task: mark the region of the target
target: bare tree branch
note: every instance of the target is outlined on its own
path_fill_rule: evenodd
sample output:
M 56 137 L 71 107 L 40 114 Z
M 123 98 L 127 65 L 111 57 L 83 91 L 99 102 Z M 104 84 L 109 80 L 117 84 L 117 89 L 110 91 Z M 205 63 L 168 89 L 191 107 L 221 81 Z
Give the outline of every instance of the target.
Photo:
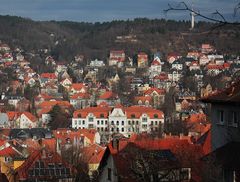
M 174 6 L 170 4 L 168 4 L 168 9 L 164 10 L 165 13 L 167 13 L 171 11 L 187 11 L 191 13 L 194 13 L 195 16 L 198 16 L 206 20 L 207 20 L 220 24 L 220 26 L 227 25 L 240 25 L 240 22 L 233 22 L 226 20 L 224 16 L 218 11 L 216 10 L 217 11 L 212 14 L 217 15 L 222 19 L 207 16 L 203 14 L 196 10 L 192 9 L 184 2 L 179 2 L 177 6 Z M 235 8 L 234 12 L 237 13 L 237 12 L 240 8 L 240 2 Z

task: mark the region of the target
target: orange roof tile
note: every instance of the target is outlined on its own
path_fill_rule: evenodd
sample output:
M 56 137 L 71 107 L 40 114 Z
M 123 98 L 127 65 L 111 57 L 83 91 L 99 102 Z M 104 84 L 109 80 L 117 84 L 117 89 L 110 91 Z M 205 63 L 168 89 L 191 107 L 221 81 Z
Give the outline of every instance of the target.
M 72 97 L 71 95 L 71 99 L 89 99 L 90 98 L 90 94 L 86 93 L 78 93 L 74 94 Z
M 86 91 L 86 85 L 85 87 L 84 83 L 73 83 L 71 87 L 72 89 L 77 90 L 85 89 Z
M 151 88 L 145 91 L 144 93 L 145 95 L 149 95 L 153 93 L 154 92 L 158 93 L 159 95 L 163 95 L 167 92 L 166 91 L 165 89 L 159 89 L 154 87 L 152 88 Z
M 43 73 L 39 76 L 42 78 L 55 79 L 57 79 L 57 77 L 55 73 Z
M 110 99 L 116 99 L 118 97 L 117 94 L 116 94 L 111 91 L 108 91 L 99 96 L 99 99 L 107 100 Z

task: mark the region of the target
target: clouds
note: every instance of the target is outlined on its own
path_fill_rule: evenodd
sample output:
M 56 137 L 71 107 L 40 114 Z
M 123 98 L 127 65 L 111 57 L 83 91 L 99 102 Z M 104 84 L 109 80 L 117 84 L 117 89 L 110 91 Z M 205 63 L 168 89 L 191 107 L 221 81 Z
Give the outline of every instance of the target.
M 32 19 L 37 20 L 60 20 L 83 21 L 88 21 L 92 22 L 101 21 L 110 21 L 114 19 L 132 19 L 137 17 L 160 18 L 166 18 L 163 12 L 163 10 L 167 8 L 167 3 L 175 4 L 181 1 L 178 0 L 0 0 L 1 5 L 0 8 L 0 13 L 3 15 L 14 15 L 32 18 Z M 225 14 L 229 14 L 233 12 L 234 5 L 238 2 L 235 0 L 186 0 L 186 3 L 190 4 L 194 1 L 194 6 L 204 13 L 209 14 L 217 9 Z M 172 12 L 167 14 L 167 18 L 180 19 L 189 19 L 189 13 L 183 12 Z

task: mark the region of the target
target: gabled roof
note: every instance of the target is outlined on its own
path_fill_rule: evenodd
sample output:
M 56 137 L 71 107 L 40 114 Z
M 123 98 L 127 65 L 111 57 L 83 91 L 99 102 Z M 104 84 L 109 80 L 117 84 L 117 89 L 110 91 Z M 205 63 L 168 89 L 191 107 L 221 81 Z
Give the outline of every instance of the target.
M 101 161 L 103 157 L 106 147 L 103 147 L 97 144 L 93 144 L 89 146 L 83 148 L 83 154 L 85 162 L 89 164 L 99 164 Z
M 23 112 L 22 115 L 25 115 L 30 121 L 35 122 L 37 121 L 37 118 L 29 112 Z
M 61 108 L 61 106 L 65 107 L 69 107 L 72 105 L 67 101 L 44 101 L 38 106 L 42 108 L 47 107 L 52 107 L 56 105 L 59 105 Z
M 154 92 L 158 93 L 159 95 L 163 95 L 167 92 L 166 91 L 165 89 L 160 89 L 153 87 L 149 89 L 144 92 L 144 95 L 149 95 L 153 93 Z
M 47 169 L 48 168 L 48 164 L 57 164 L 62 163 L 65 168 L 69 168 L 70 172 L 71 173 L 67 176 L 69 177 L 72 175 L 73 171 L 73 170 L 72 166 L 71 166 L 64 161 L 62 159 L 57 153 L 48 151 L 49 150 L 43 149 L 41 150 L 36 150 L 32 153 L 30 155 L 20 167 L 16 169 L 19 180 L 24 180 L 32 178 L 36 179 L 37 178 L 41 179 L 41 176 L 34 176 L 34 177 L 30 175 L 30 170 L 34 169 L 35 165 L 36 162 L 39 161 L 43 162 L 43 167 Z M 54 176 L 43 176 L 49 179 L 56 178 L 56 176 L 52 175 Z

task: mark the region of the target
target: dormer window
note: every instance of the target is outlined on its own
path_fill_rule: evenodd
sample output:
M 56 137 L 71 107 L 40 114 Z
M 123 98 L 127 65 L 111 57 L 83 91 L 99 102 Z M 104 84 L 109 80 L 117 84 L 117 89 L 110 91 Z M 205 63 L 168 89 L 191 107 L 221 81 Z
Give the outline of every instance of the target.
M 154 118 L 158 118 L 158 114 L 154 114 Z
M 136 117 L 135 114 L 131 114 L 131 118 L 135 118 Z
M 104 114 L 100 114 L 100 118 L 104 118 Z

